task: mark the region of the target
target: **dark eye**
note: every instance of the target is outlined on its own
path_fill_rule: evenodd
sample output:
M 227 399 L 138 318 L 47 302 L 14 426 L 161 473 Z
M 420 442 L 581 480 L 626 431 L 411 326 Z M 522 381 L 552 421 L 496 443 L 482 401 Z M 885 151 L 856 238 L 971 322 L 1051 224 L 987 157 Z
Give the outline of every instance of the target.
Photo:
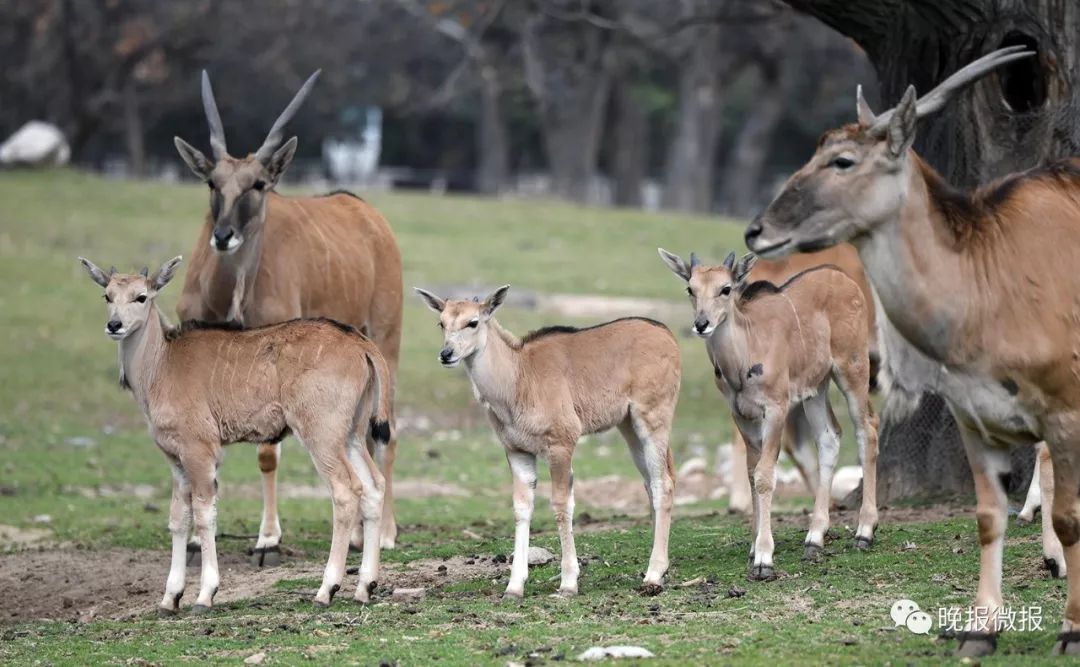
M 469 322 L 468 321 L 467 327 L 470 328 L 476 328 L 478 325 L 478 320 L 473 320 Z
M 842 170 L 847 169 L 851 167 L 855 164 L 854 161 L 846 157 L 841 156 L 834 158 L 829 165 Z
M 725 286 L 721 288 L 720 293 L 721 296 L 726 296 L 730 294 L 731 290 L 731 286 L 729 285 L 725 285 Z
M 135 298 L 135 301 L 139 303 L 145 303 L 148 297 L 144 294 Z
M 686 289 L 687 294 L 692 297 L 694 294 L 692 288 L 688 286 Z
M 261 180 L 257 180 L 253 185 L 253 189 L 261 192 L 265 189 L 266 185 L 265 181 Z
M 112 299 L 110 298 L 108 294 L 106 294 L 102 296 L 107 303 L 112 303 Z

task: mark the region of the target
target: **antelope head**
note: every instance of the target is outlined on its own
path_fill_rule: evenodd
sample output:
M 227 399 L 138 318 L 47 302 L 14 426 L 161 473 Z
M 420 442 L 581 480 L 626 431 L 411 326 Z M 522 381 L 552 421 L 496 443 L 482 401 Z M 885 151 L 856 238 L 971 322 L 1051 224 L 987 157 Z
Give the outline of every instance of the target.
M 788 180 L 779 194 L 745 231 L 745 238 L 748 249 L 766 257 L 775 258 L 798 252 L 813 252 L 847 241 L 855 241 L 871 233 L 884 222 L 897 218 L 907 198 L 910 179 L 911 159 L 909 154 L 918 121 L 940 110 L 953 95 L 1002 65 L 1034 55 L 1019 45 L 997 50 L 969 64 L 949 77 L 926 95 L 917 99 L 914 87 L 909 86 L 897 107 L 877 115 L 872 112 L 859 87 L 857 91 L 857 122 L 824 133 L 812 158 Z
M 413 288 L 424 301 L 428 307 L 439 315 L 438 325 L 443 332 L 444 344 L 439 354 L 439 361 L 444 367 L 451 368 L 485 348 L 488 332 L 488 324 L 494 312 L 503 302 L 510 286 L 504 285 L 496 290 L 484 300 L 445 300 L 421 288 Z
M 179 137 L 173 137 L 176 148 L 187 165 L 210 188 L 210 208 L 214 223 L 209 243 L 215 252 L 226 254 L 236 252 L 247 236 L 257 232 L 265 217 L 265 196 L 278 182 L 293 158 L 298 143 L 295 136 L 282 143 L 284 127 L 299 109 L 320 74 L 321 69 L 311 75 L 272 126 L 261 147 L 254 153 L 242 158 L 234 158 L 228 154 L 221 120 L 207 73 L 202 73 L 202 99 L 210 130 L 210 143 L 213 156 L 213 161 Z
M 661 258 L 671 271 L 687 283 L 686 291 L 694 313 L 693 330 L 696 335 L 706 339 L 721 325 L 726 322 L 735 304 L 738 293 L 744 285 L 757 258 L 753 253 L 748 253 L 736 262 L 736 255 L 732 251 L 719 266 L 702 265 L 695 254 L 691 252 L 689 265 L 681 257 L 658 247 Z
M 112 267 L 107 273 L 85 258 L 78 258 L 87 271 L 91 279 L 105 290 L 104 297 L 107 310 L 105 333 L 113 340 L 120 341 L 141 328 L 152 314 L 153 301 L 157 294 L 173 277 L 182 258 L 178 256 L 162 265 L 151 277 L 145 267 L 137 274 L 120 274 Z

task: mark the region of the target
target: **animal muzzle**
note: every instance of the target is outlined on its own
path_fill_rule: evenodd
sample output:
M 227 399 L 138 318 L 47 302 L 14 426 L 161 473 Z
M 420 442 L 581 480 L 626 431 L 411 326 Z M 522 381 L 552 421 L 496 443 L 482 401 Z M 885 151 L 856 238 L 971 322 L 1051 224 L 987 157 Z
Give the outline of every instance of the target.
M 704 335 L 710 328 L 710 320 L 704 315 L 698 315 L 694 322 L 694 330 L 699 335 Z
M 123 327 L 122 321 L 117 320 L 111 320 L 107 322 L 106 328 L 109 333 L 116 333 L 120 331 Z
M 439 354 L 439 359 L 441 363 L 445 365 L 451 365 L 454 361 L 454 352 L 452 348 L 448 347 L 443 347 Z
M 210 243 L 211 247 L 218 252 L 228 253 L 236 250 L 242 242 L 242 237 L 238 234 L 234 232 L 231 226 L 221 227 L 215 226 Z

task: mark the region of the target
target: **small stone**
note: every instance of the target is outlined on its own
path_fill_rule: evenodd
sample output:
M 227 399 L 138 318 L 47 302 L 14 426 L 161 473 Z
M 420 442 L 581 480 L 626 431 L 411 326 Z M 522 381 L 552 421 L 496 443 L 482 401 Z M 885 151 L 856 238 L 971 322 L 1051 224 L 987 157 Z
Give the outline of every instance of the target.
M 87 436 L 74 436 L 65 439 L 65 443 L 70 446 L 78 448 L 89 448 L 96 445 L 96 440 Z
M 553 562 L 555 559 L 555 555 L 550 551 L 542 547 L 531 546 L 528 551 L 528 563 L 530 566 L 543 565 Z
M 396 601 L 415 601 L 423 599 L 426 594 L 426 588 L 395 588 L 391 594 L 391 598 Z
M 601 647 L 597 646 L 589 649 L 577 656 L 578 661 L 598 661 L 610 658 L 651 658 L 656 656 L 653 653 L 641 647 L 631 646 L 619 646 Z
M 262 664 L 266 657 L 266 654 L 263 652 L 258 652 L 244 659 L 245 664 L 253 665 L 257 665 Z
M 747 594 L 745 590 L 735 585 L 733 585 L 727 592 L 727 598 L 741 598 Z

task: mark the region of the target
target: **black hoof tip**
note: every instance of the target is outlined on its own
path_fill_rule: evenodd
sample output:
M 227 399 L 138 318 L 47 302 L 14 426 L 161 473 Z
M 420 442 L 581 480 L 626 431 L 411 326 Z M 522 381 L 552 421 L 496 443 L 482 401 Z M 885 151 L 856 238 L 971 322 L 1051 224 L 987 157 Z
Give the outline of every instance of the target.
M 1060 578 L 1060 567 L 1056 559 L 1052 558 L 1044 558 L 1044 568 L 1048 570 L 1052 578 Z
M 807 561 L 815 561 L 819 560 L 821 553 L 821 547 L 810 543 L 804 545 L 804 552 L 803 559 Z
M 873 542 L 873 538 L 868 538 L 861 536 L 857 536 L 854 541 L 855 548 L 861 551 L 865 551 L 869 550 L 872 546 Z
M 313 601 L 313 606 L 317 609 L 326 609 L 330 607 L 330 603 L 322 602 L 318 600 Z
M 202 615 L 207 613 L 210 611 L 211 607 L 204 605 L 196 604 L 191 607 L 191 613 L 194 615 Z
M 197 544 L 189 543 L 187 546 L 187 552 L 186 567 L 201 567 L 201 547 Z
M 281 556 L 280 547 L 276 545 L 271 547 L 259 548 L 255 548 L 251 553 L 251 565 L 257 567 L 278 567 L 281 563 Z
M 996 633 L 981 632 L 957 632 L 956 637 L 959 642 L 956 652 L 957 657 L 967 657 L 974 658 L 983 657 L 991 655 L 996 651 L 997 643 L 997 637 Z
M 177 609 L 169 609 L 162 607 L 157 607 L 157 614 L 158 618 L 174 618 L 177 614 Z
M 748 574 L 748 579 L 751 581 L 771 581 L 777 578 L 773 566 L 769 565 L 752 565 Z

